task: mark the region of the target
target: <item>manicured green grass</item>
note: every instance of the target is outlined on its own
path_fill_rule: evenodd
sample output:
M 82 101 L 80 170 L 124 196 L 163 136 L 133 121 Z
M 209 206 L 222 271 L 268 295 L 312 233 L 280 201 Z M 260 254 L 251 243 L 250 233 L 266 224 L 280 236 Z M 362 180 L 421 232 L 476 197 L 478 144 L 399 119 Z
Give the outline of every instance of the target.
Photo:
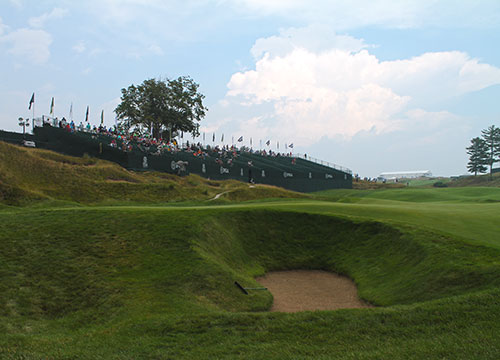
M 468 187 L 460 188 L 416 189 L 412 188 L 374 191 L 370 192 L 364 191 L 340 190 L 321 193 L 322 198 L 336 201 L 331 203 L 310 203 L 304 206 L 296 205 L 294 206 L 304 212 L 304 207 L 310 211 L 340 215 L 363 219 L 374 219 L 385 222 L 410 225 L 446 234 L 470 243 L 479 244 L 500 248 L 499 226 L 500 222 L 500 188 L 483 188 Z

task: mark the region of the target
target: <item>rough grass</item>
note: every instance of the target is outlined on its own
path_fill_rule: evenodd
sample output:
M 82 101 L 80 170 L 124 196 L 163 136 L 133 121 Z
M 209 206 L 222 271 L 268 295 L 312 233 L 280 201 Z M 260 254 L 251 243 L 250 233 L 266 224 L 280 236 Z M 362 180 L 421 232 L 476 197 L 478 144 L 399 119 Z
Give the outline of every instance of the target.
M 385 183 L 385 184 L 381 182 L 372 182 L 363 180 L 355 181 L 353 179 L 353 189 L 360 190 L 365 190 L 386 189 L 402 188 L 407 186 L 401 183 Z
M 78 158 L 59 154 L 45 150 L 24 148 L 0 142 L 0 203 L 17 206 L 38 204 L 41 200 L 50 203 L 61 202 L 85 204 L 108 203 L 155 203 L 209 200 L 221 193 L 225 193 L 222 199 L 248 200 L 263 197 L 304 197 L 304 195 L 278 188 L 265 186 L 250 187 L 244 183 L 232 180 L 226 181 L 211 181 L 195 175 L 180 177 L 164 173 L 152 172 L 134 173 L 110 162 L 87 157 Z
M 450 182 L 448 185 L 457 187 L 466 186 L 471 186 L 494 187 L 500 187 L 500 172 L 492 174 L 492 176 L 490 179 L 490 173 L 476 176 L 472 176 L 462 177 L 455 181 Z

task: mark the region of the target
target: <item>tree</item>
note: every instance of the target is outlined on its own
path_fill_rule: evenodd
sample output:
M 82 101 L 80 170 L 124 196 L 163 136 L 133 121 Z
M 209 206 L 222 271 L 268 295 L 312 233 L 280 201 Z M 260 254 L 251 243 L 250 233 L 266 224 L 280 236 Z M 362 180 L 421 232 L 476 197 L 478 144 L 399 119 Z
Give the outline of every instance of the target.
M 189 132 L 195 136 L 199 135 L 199 123 L 208 109 L 203 104 L 204 95 L 198 92 L 199 85 L 189 77 L 184 76 L 173 80 L 165 80 L 149 79 L 137 86 L 133 84 L 126 89 L 122 89 L 121 103 L 116 107 L 115 111 L 120 127 L 128 131 L 132 128 L 147 132 L 157 139 L 167 134 L 168 139 L 180 132 Z
M 483 173 L 487 171 L 488 155 L 487 154 L 488 148 L 485 141 L 478 137 L 471 139 L 471 146 L 466 147 L 467 153 L 470 157 L 467 166 L 468 171 L 477 175 L 478 172 Z
M 493 124 L 485 130 L 482 130 L 482 137 L 487 147 L 487 160 L 486 164 L 488 164 L 490 168 L 490 179 L 492 176 L 492 169 L 494 163 L 500 161 L 499 156 L 500 158 L 500 128 L 496 128 Z

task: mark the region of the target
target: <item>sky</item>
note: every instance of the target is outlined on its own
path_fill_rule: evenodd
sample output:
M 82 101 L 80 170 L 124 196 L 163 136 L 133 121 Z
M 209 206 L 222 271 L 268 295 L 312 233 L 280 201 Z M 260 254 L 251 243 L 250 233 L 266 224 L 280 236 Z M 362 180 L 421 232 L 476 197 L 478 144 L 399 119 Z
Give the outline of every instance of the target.
M 209 145 L 215 132 L 218 143 L 223 133 L 226 143 L 243 136 L 245 144 L 285 152 L 285 144 L 294 144 L 293 151 L 344 166 L 363 177 L 376 177 L 380 172 L 430 170 L 436 177 L 466 174 L 467 155 L 465 149 L 473 138 L 490 125 L 500 126 L 500 0 L 410 0 L 400 1 L 378 0 L 165 0 L 0 0 L 0 129 L 20 132 L 17 119 L 33 116 L 27 105 L 35 92 L 35 116 L 48 115 L 53 96 L 55 116 L 68 118 L 72 103 L 75 122 L 83 121 L 89 105 L 91 123 L 98 124 L 103 109 L 107 126 L 115 125 L 114 110 L 120 101 L 121 89 L 151 78 L 174 78 L 187 75 L 199 84 L 209 111 L 200 124 Z M 270 148 L 264 144 L 271 139 Z

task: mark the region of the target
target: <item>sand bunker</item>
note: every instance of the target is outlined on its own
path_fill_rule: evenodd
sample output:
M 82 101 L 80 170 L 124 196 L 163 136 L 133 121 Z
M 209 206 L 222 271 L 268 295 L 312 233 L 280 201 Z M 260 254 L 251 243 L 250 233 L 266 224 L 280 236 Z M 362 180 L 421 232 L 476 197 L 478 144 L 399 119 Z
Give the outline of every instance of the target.
M 344 308 L 366 308 L 371 306 L 363 302 L 358 298 L 356 285 L 349 278 L 323 271 L 296 270 L 294 271 L 286 271 L 272 272 L 256 279 L 261 284 L 271 292 L 274 298 L 274 302 L 270 311 L 285 312 L 292 312 L 318 310 L 332 310 Z

